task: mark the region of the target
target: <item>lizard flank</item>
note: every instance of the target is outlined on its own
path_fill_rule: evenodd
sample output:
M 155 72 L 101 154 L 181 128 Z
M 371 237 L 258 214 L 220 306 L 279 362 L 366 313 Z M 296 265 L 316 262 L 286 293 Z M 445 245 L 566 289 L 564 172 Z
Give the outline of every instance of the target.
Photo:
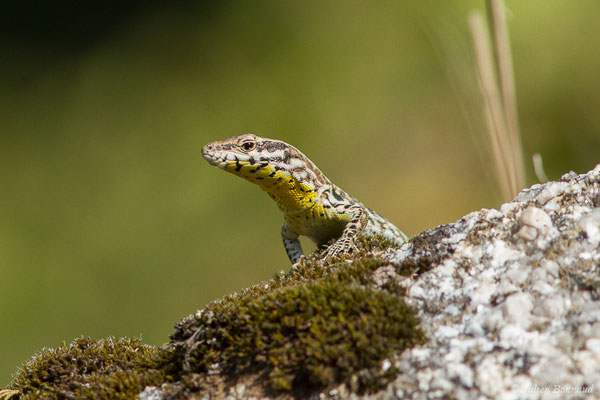
M 321 249 L 333 239 L 336 239 L 325 251 L 324 256 L 333 256 L 358 250 L 356 242 L 359 237 L 379 234 L 399 244 L 403 243 L 408 239 L 398 228 L 333 184 L 307 157 L 294 147 L 282 141 L 260 137 L 250 134 L 243 135 L 209 143 L 202 148 L 202 156 L 212 165 L 243 178 L 257 185 L 273 199 L 284 214 L 284 221 L 281 233 L 286 251 L 292 263 L 296 263 L 303 254 L 298 236 L 302 235 L 307 236 Z

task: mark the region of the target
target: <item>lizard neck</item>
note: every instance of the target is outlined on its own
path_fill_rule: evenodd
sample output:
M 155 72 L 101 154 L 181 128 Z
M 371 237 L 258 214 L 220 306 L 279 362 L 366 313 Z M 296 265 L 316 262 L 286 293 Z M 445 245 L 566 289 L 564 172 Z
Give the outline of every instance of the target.
M 314 188 L 310 185 L 300 181 L 291 175 L 279 172 L 275 175 L 277 179 L 274 184 L 267 187 L 261 187 L 277 204 L 280 209 L 286 214 L 293 214 L 308 210 L 314 207 L 317 201 L 317 194 Z
M 333 187 L 331 183 L 313 163 L 303 154 L 293 146 L 265 138 L 264 142 L 257 143 L 254 150 L 245 153 L 233 151 L 234 144 L 216 142 L 205 146 L 203 155 L 214 165 L 228 172 L 238 176 L 257 185 L 271 197 L 285 214 L 295 214 L 312 209 L 319 201 L 319 197 L 324 190 Z M 217 155 L 210 154 L 217 151 Z

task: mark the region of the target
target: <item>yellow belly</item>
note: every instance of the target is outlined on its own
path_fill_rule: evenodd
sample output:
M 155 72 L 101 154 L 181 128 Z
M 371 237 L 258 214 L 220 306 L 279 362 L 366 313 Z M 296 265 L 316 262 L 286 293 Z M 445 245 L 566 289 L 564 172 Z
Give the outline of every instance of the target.
M 319 246 L 326 244 L 332 239 L 340 237 L 348 221 L 349 216 L 339 216 L 324 212 L 322 206 L 317 205 L 311 209 L 290 215 L 286 215 L 285 218 L 289 228 L 300 235 L 307 236 Z

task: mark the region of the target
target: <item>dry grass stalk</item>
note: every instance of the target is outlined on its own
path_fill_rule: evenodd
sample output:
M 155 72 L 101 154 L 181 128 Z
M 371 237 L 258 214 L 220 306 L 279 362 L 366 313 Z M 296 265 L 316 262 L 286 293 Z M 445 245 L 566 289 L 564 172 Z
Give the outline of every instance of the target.
M 512 189 L 516 184 L 511 168 L 514 167 L 506 155 L 509 150 L 510 144 L 508 140 L 507 130 L 499 92 L 494 72 L 493 58 L 489 42 L 488 34 L 484 24 L 483 16 L 478 12 L 473 12 L 469 17 L 469 26 L 474 44 L 480 86 L 483 97 L 487 124 L 491 142 L 495 168 L 501 191 L 503 200 L 507 201 L 511 199 Z
M 506 10 L 503 0 L 488 0 L 487 3 L 490 14 L 490 19 L 492 26 L 492 35 L 495 48 L 499 79 L 506 121 L 511 149 L 511 153 L 515 167 L 517 191 L 525 186 L 525 176 L 523 154 L 519 129 L 515 82 L 514 77 L 513 66 L 509 35 L 506 17 Z
M 496 54 L 495 59 L 490 46 L 490 39 L 482 14 L 476 11 L 469 16 L 469 26 L 473 40 L 480 86 L 483 97 L 487 124 L 491 142 L 495 169 L 504 202 L 512 199 L 525 184 L 524 165 L 519 131 L 514 78 L 504 3 L 500 0 L 488 0 L 491 22 L 493 29 L 492 40 Z

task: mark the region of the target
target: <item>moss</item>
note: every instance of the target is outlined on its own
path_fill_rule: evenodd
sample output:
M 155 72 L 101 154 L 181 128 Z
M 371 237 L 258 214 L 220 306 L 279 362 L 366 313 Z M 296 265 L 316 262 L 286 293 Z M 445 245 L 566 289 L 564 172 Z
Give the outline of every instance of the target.
M 348 286 L 330 282 L 312 282 L 306 284 L 275 290 L 259 298 L 245 298 L 235 303 L 222 303 L 212 311 L 212 315 L 203 314 L 199 320 L 202 331 L 187 359 L 191 371 L 208 371 L 211 365 L 219 364 L 224 372 L 231 375 L 236 375 L 259 366 L 263 367 L 272 389 L 288 390 L 306 385 L 317 388 L 324 387 L 347 378 L 353 373 L 363 369 L 380 369 L 382 360 L 420 341 L 423 334 L 415 334 L 417 321 L 412 312 L 401 299 L 394 295 L 360 286 Z
M 165 369 L 165 352 L 154 347 L 142 345 L 140 339 L 105 339 L 94 341 L 88 338 L 79 338 L 68 344 L 63 343 L 56 349 L 45 349 L 30 362 L 21 367 L 13 379 L 12 388 L 22 391 L 19 400 L 42 399 L 132 399 L 147 385 L 160 385 L 168 379 Z
M 402 299 L 404 292 L 393 279 L 377 289 L 373 287 L 373 272 L 387 263 L 378 250 L 391 244 L 381 239 L 363 240 L 359 253 L 321 260 L 318 254 L 310 256 L 292 268 L 291 272 L 277 274 L 273 279 L 211 303 L 205 309 L 179 322 L 169 344 L 163 349 L 142 345 L 139 339 L 107 339 L 95 341 L 81 338 L 52 350 L 44 350 L 17 372 L 10 389 L 19 390 L 18 399 L 134 399 L 145 386 L 162 386 L 163 392 L 171 398 L 187 398 L 195 392 L 226 394 L 230 384 L 243 381 L 260 394 L 291 394 L 303 398 L 317 390 L 344 382 L 354 391 L 375 391 L 398 374 L 394 367 L 383 369 L 382 362 L 425 339 L 414 312 Z M 403 267 L 401 273 L 412 274 L 415 268 Z M 3 391 L 0 396 L 14 396 L 15 392 Z
M 383 361 L 424 340 L 424 335 L 418 326 L 419 322 L 414 312 L 402 299 L 403 290 L 394 284 L 386 285 L 385 289 L 373 289 L 372 273 L 386 262 L 371 253 L 373 249 L 368 244 L 358 254 L 325 260 L 310 256 L 285 275 L 281 274 L 272 280 L 210 304 L 202 311 L 185 319 L 177 325 L 170 346 L 175 363 L 181 366 L 181 382 L 187 382 L 189 391 L 201 390 L 206 381 L 201 385 L 193 384 L 199 380 L 184 378 L 191 373 L 217 377 L 233 382 L 246 374 L 258 375 L 273 392 L 293 392 L 301 397 L 307 393 L 345 381 L 353 390 L 361 392 L 377 390 L 398 373 L 393 367 L 384 371 L 381 367 Z

